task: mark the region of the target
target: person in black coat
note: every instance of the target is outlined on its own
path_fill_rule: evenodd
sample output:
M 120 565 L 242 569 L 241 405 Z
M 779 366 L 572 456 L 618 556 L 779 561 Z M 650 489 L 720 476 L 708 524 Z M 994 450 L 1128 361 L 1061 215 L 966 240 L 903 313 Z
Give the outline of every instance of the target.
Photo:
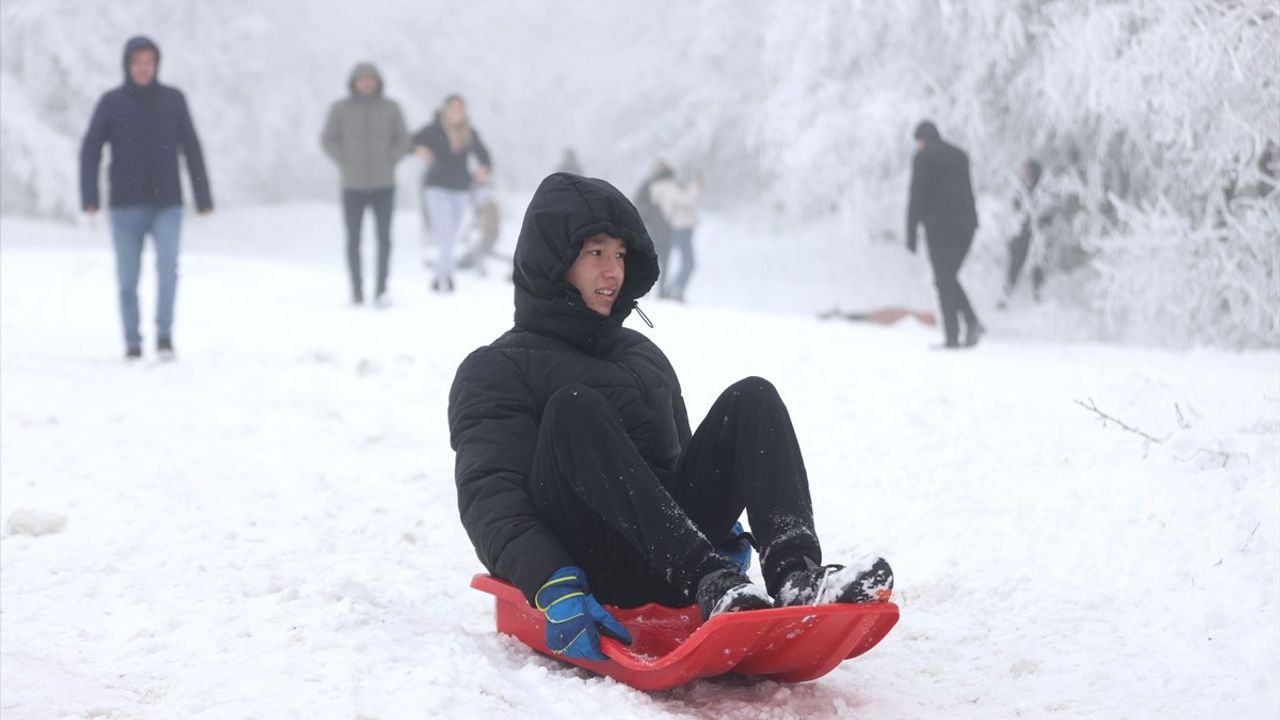
M 650 191 L 654 184 L 675 176 L 674 171 L 669 164 L 662 160 L 658 160 L 640 185 L 633 197 L 634 203 L 647 230 L 656 251 L 660 270 L 664 270 L 669 267 L 669 260 L 673 244 L 672 239 L 673 228 L 658 205 L 654 201 Z M 659 286 L 659 296 L 664 298 L 663 289 Z
M 659 277 L 654 247 L 634 206 L 608 182 L 557 172 L 544 180 L 529 204 L 514 255 L 515 327 L 472 353 L 460 365 L 450 393 L 448 412 L 461 520 L 485 568 L 513 584 L 547 617 L 547 647 L 570 655 L 600 659 L 598 627 L 625 640 L 625 632 L 598 603 L 629 607 L 651 602 L 680 607 L 696 600 L 704 619 L 721 612 L 764 608 L 779 604 L 886 599 L 892 584 L 889 567 L 878 557 L 848 568 L 822 565 L 803 460 L 786 407 L 771 384 L 754 376 L 736 383 L 720 396 L 696 432 L 692 431 L 676 373 L 664 353 L 644 335 L 621 325 Z M 739 542 L 732 530 L 744 508 L 761 550 L 761 566 L 768 594 L 745 577 L 745 568 L 726 557 Z
M 104 94 L 97 104 L 82 144 L 80 156 L 80 182 L 83 211 L 92 216 L 101 206 L 98 181 L 103 144 L 111 144 L 111 160 L 109 169 L 111 224 L 116 257 L 120 307 L 126 344 L 126 357 L 132 360 L 141 356 L 137 287 L 143 243 L 147 233 L 152 235 L 156 250 L 158 275 L 157 324 L 157 350 L 163 358 L 174 353 L 171 336 L 176 285 L 182 194 L 179 177 L 179 151 L 185 156 L 198 211 L 202 214 L 212 211 L 213 205 L 202 150 L 182 91 L 159 83 L 157 76 L 160 53 L 154 41 L 140 35 L 127 41 L 124 53 L 125 84 Z
M 917 245 L 917 227 L 924 223 L 929 255 L 939 296 L 947 349 L 959 347 L 959 316 L 963 315 L 966 325 L 965 346 L 976 345 L 984 331 L 958 279 L 960 268 L 972 244 L 978 222 L 971 182 L 968 156 L 963 150 L 942 140 L 934 122 L 922 121 L 913 132 L 917 149 L 913 162 L 907 222 L 907 248 L 914 253 Z

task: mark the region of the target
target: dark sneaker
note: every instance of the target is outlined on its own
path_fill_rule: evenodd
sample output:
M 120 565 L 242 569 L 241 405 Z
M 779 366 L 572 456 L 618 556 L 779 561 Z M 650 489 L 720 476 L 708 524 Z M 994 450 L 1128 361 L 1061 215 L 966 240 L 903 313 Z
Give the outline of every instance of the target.
M 130 361 L 134 360 L 138 360 L 142 358 L 142 351 L 140 347 L 131 347 L 126 349 L 125 359 Z
M 882 558 L 871 558 L 847 567 L 836 564 L 823 566 L 818 566 L 806 558 L 807 569 L 794 572 L 785 579 L 778 594 L 778 607 L 838 603 L 882 602 L 890 599 L 893 586 L 893 576 L 889 564 Z
M 732 568 L 726 568 L 709 574 L 699 581 L 696 596 L 697 602 L 704 621 L 722 613 L 773 608 L 773 602 L 765 591 L 754 583 L 745 575 Z
M 353 305 L 360 305 L 364 303 L 364 298 L 362 290 L 358 289 L 354 289 L 352 293 L 352 299 L 351 301 Z
M 162 337 L 157 340 L 157 355 L 162 360 L 174 360 L 175 354 L 171 338 L 167 337 Z

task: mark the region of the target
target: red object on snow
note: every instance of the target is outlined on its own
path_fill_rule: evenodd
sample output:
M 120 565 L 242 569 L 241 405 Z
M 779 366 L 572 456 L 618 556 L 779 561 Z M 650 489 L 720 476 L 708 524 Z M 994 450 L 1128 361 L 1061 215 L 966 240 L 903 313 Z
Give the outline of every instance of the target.
M 892 325 L 907 317 L 912 317 L 922 324 L 932 327 L 936 325 L 936 318 L 933 312 L 926 310 L 916 310 L 898 307 L 885 307 L 863 312 L 850 312 L 842 311 L 837 308 L 826 312 L 821 313 L 817 316 L 822 319 L 838 318 L 852 321 L 867 322 L 885 325 Z
M 703 623 L 696 606 L 673 608 L 653 604 L 627 609 L 606 607 L 631 633 L 633 642 L 629 647 L 602 635 L 602 652 L 611 659 L 601 662 L 555 655 L 546 649 L 543 614 L 530 606 L 516 587 L 485 574 L 476 574 L 470 586 L 494 596 L 497 631 L 514 636 L 537 651 L 644 690 L 670 689 L 697 678 L 731 673 L 765 676 L 784 682 L 802 682 L 823 676 L 845 660 L 867 652 L 884 638 L 900 617 L 898 607 L 892 603 L 838 604 L 782 608 L 720 614 Z

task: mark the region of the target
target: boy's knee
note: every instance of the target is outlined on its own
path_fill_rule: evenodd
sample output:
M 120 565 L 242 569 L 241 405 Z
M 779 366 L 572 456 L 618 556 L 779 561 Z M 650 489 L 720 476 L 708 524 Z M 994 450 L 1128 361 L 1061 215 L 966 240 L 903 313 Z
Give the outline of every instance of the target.
M 766 379 L 756 376 L 750 376 L 735 383 L 729 388 L 735 394 L 743 397 L 763 399 L 768 398 L 778 398 L 779 395 L 774 385 Z
M 557 423 L 562 422 L 599 422 L 600 419 L 614 416 L 614 410 L 605 397 L 596 390 L 578 383 L 570 383 L 560 388 L 551 395 L 546 404 L 543 415 L 543 422 Z

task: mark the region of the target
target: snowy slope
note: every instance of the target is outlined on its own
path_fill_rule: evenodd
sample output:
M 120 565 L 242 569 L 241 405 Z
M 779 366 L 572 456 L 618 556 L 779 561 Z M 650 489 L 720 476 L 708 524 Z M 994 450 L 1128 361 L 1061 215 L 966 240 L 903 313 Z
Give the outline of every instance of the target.
M 414 217 L 399 216 L 393 307 L 382 311 L 346 306 L 334 207 L 246 209 L 187 222 L 174 364 L 122 363 L 106 230 L 0 218 L 0 520 L 34 509 L 66 517 L 65 531 L 35 537 L 6 530 L 0 542 L 0 709 L 7 720 L 51 718 L 408 718 L 437 717 L 832 718 L 1274 718 L 1280 710 L 1280 357 L 1277 353 L 1157 352 L 1088 344 L 1050 345 L 999 336 L 963 355 L 929 351 L 937 331 L 910 325 L 884 328 L 726 309 L 715 303 L 750 299 L 744 285 L 768 281 L 764 271 L 703 265 L 690 307 L 647 301 L 656 338 L 680 370 L 692 416 L 701 416 L 722 387 L 750 373 L 771 378 L 790 405 L 810 467 L 819 530 L 831 561 L 878 549 L 895 564 L 902 621 L 879 648 L 803 686 L 721 679 L 649 695 L 563 667 L 493 633 L 489 600 L 465 586 L 479 566 L 457 519 L 444 407 L 453 370 L 467 351 L 497 335 L 510 322 L 510 286 L 464 276 L 458 295 L 431 297 L 413 245 Z M 929 306 L 927 277 L 918 265 L 903 265 L 896 302 Z M 1151 445 L 1072 403 L 1087 400 L 1164 442 Z M 800 288 L 807 266 L 782 264 L 773 273 Z M 841 301 L 847 308 L 883 295 L 854 287 Z M 727 242 L 715 217 L 707 219 L 709 246 Z M 794 311 L 831 302 L 799 292 Z

